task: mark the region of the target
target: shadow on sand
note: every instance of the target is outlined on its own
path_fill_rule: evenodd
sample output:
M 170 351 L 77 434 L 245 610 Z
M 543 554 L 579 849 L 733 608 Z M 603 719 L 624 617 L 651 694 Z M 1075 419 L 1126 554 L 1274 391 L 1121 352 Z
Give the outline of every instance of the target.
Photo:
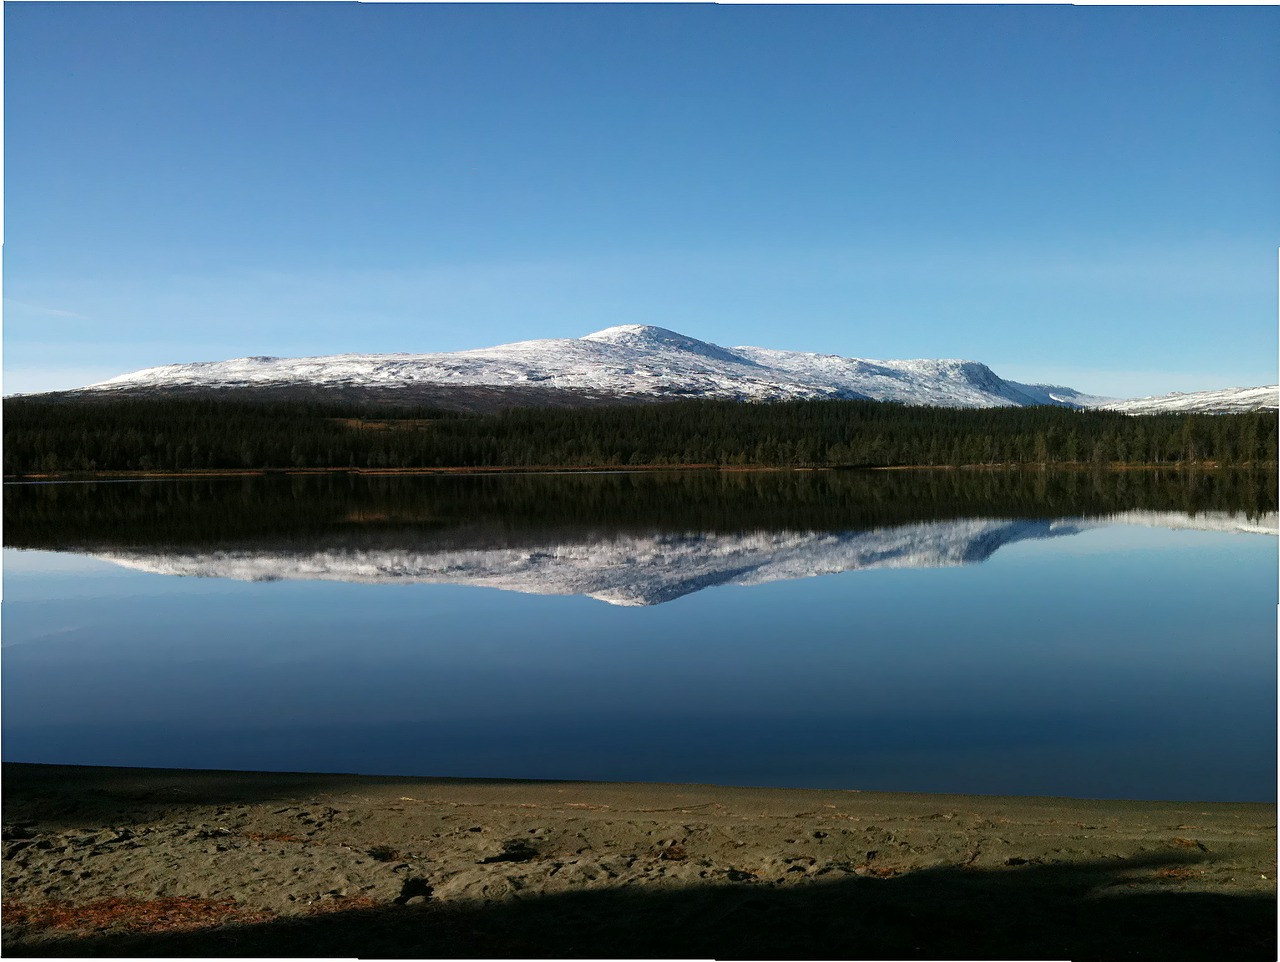
M 3 947 L 10 956 L 474 957 L 964 959 L 1189 959 L 1275 960 L 1276 905 L 1270 898 L 1135 890 L 1127 879 L 1136 869 L 1194 860 L 1162 856 L 1067 865 L 1025 865 L 998 871 L 949 868 L 919 871 L 889 879 L 856 878 L 779 889 L 756 881 L 657 892 L 628 889 L 547 895 L 476 906 L 434 904 L 425 884 L 408 903 L 188 933 L 114 934 L 25 943 L 18 932 Z
M 74 936 L 6 927 L 3 952 L 12 956 L 240 957 L 651 958 L 1031 959 L 1276 960 L 1276 903 L 1268 896 L 1213 894 L 1177 890 L 1178 867 L 1205 860 L 1193 852 L 1165 852 L 1066 864 L 1008 864 L 998 869 L 928 868 L 888 878 L 853 877 L 778 887 L 742 872 L 740 881 L 675 889 L 623 888 L 554 894 L 519 893 L 523 897 L 481 904 L 434 902 L 425 879 L 406 878 L 400 903 L 189 932 L 101 933 Z M 404 779 L 354 776 L 87 768 L 6 763 L 3 767 L 6 820 L 28 815 L 49 822 L 131 824 L 187 806 L 298 798 L 325 792 L 378 792 L 403 786 Z M 1170 868 L 1168 887 L 1152 882 L 1152 869 Z M 487 786 L 521 785 L 494 780 Z

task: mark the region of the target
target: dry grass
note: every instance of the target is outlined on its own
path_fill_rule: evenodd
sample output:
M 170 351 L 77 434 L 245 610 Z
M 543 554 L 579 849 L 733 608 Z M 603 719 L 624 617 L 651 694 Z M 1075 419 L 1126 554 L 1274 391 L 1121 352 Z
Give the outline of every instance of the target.
M 687 855 L 685 848 L 678 844 L 672 843 L 658 850 L 656 854 L 659 859 L 671 861 L 680 861 L 685 859 Z
M 307 914 L 312 915 L 336 913 L 356 909 L 367 909 L 375 907 L 378 903 L 366 896 L 341 896 L 336 898 L 324 900 L 313 904 L 307 909 Z
M 190 897 L 172 897 L 146 900 L 120 897 L 114 897 L 84 904 L 55 901 L 32 904 L 10 902 L 4 906 L 4 927 L 34 932 L 52 930 L 84 934 L 105 931 L 158 933 L 169 932 L 187 932 L 233 924 L 248 924 L 266 921 L 274 917 L 270 913 L 242 908 L 233 899 L 213 900 Z
M 867 874 L 873 877 L 882 878 L 892 878 L 899 874 L 899 870 L 891 866 L 880 864 L 869 864 L 864 867 Z

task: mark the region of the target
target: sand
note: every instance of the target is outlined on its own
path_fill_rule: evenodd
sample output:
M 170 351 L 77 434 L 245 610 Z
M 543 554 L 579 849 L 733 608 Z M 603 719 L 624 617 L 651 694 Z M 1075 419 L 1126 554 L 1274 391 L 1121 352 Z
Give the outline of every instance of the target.
M 460 780 L 4 765 L 3 950 L 8 955 L 407 957 L 1036 958 L 1276 959 L 1276 819 L 1273 805 L 1095 801 L 672 785 Z

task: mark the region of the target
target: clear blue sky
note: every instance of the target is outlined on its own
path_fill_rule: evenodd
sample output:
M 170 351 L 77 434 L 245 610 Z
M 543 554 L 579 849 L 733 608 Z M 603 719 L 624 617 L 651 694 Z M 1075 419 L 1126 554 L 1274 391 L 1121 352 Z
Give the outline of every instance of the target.
M 1272 7 L 860 6 L 10 3 L 4 6 L 5 101 L 4 392 L 67 388 L 150 365 L 251 355 L 453 350 L 544 336 L 577 336 L 618 323 L 652 323 L 726 345 L 748 344 L 876 358 L 965 357 L 985 361 L 1003 376 L 1125 396 L 1277 381 L 1277 246 L 1280 241 L 1280 9 Z

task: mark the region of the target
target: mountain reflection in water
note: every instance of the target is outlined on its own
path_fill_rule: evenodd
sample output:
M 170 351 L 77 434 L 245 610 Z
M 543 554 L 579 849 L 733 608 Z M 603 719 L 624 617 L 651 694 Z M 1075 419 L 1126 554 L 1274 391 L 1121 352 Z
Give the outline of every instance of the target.
M 619 606 L 657 605 L 706 588 L 724 585 L 750 585 L 865 569 L 951 567 L 983 562 L 1001 547 L 1018 541 L 1074 535 L 1085 529 L 1118 523 L 1276 534 L 1277 519 L 1274 513 L 1252 522 L 1224 513 L 1196 516 L 1138 513 L 1097 520 L 1077 519 L 1055 521 L 971 519 L 850 532 L 759 531 L 740 534 L 672 533 L 515 548 L 421 551 L 411 547 L 395 550 L 345 549 L 340 543 L 321 551 L 279 552 L 230 551 L 153 553 L 142 551 L 98 552 L 93 556 L 135 569 L 167 575 L 224 578 L 249 581 L 326 580 L 356 583 L 415 583 L 464 584 L 538 594 L 584 595 Z
M 724 472 L 496 477 L 305 477 L 5 486 L 5 755 L 11 761 L 153 767 L 706 783 L 1083 797 L 1271 801 L 1275 787 L 1275 473 L 1081 472 Z M 204 577 L 162 577 L 95 559 Z
M 654 605 L 718 585 L 749 585 L 873 568 L 935 568 L 980 563 L 1009 543 L 1071 535 L 1115 523 L 1276 534 L 1275 475 L 1244 472 L 1201 473 L 953 472 L 686 473 L 483 477 L 305 477 L 120 484 L 6 486 L 5 535 L 10 546 L 73 551 L 154 573 L 258 581 L 306 579 L 364 583 L 462 583 L 536 594 L 584 595 L 619 606 Z

